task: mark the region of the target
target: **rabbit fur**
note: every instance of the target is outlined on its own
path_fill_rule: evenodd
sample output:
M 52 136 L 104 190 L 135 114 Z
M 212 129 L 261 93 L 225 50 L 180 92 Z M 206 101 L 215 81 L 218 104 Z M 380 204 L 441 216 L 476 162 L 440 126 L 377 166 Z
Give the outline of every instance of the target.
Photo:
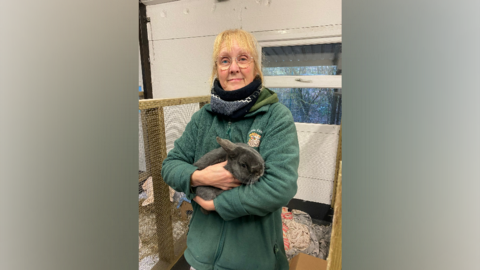
M 265 162 L 261 156 L 256 150 L 244 143 L 233 143 L 229 140 L 216 137 L 217 142 L 219 143 L 221 147 L 213 150 L 204 155 L 196 162 L 193 165 L 198 167 L 198 170 L 202 170 L 209 166 L 228 160 L 227 164 L 224 168 L 243 184 L 247 185 L 251 185 L 257 182 L 260 177 L 263 176 L 265 166 Z M 196 189 L 196 195 L 205 200 L 212 200 L 224 191 L 218 188 L 210 186 L 198 186 Z M 202 208 L 201 210 L 204 214 L 208 214 L 208 211 Z

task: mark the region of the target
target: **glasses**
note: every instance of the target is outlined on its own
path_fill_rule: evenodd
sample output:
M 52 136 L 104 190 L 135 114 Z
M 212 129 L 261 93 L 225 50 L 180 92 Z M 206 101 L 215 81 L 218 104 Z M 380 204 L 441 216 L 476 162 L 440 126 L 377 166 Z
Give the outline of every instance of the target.
M 248 67 L 249 64 L 253 61 L 253 57 L 248 55 L 240 55 L 235 58 L 234 58 L 238 66 L 243 69 Z M 231 57 L 224 56 L 218 58 L 216 63 L 218 67 L 222 70 L 228 70 L 230 66 L 233 61 Z

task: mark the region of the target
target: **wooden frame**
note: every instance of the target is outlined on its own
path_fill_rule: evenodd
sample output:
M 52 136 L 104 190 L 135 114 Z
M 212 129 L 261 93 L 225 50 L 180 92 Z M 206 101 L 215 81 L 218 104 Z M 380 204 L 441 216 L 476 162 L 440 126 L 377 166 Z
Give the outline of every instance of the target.
M 340 125 L 339 138 L 337 149 L 336 164 L 336 169 L 335 174 L 334 185 L 332 195 L 332 200 L 331 205 L 334 206 L 335 204 L 337 188 L 338 184 L 337 186 L 338 179 L 341 175 L 341 171 L 342 151 L 342 125 Z
M 342 270 L 342 163 L 340 160 L 338 178 L 336 189 L 334 211 L 334 215 L 332 227 L 331 240 L 329 250 L 329 255 L 327 259 L 327 270 Z
M 139 2 L 139 40 L 140 52 L 141 64 L 143 87 L 144 93 L 143 97 L 146 99 L 153 99 L 152 83 L 151 74 L 150 57 L 148 37 L 147 28 L 147 23 L 149 22 L 149 18 L 146 15 L 146 7 L 143 3 Z
M 140 100 L 139 103 L 139 109 L 142 110 L 148 109 L 157 108 L 168 106 L 180 105 L 194 103 L 203 103 L 205 104 L 210 102 L 210 96 L 198 96 L 196 97 L 172 98 L 166 99 L 158 99 Z

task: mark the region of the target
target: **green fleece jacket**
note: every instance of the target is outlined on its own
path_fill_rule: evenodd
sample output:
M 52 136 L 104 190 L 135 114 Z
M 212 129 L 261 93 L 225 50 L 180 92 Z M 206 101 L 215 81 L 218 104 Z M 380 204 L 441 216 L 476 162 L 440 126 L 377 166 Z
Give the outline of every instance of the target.
M 265 161 L 265 174 L 252 186 L 241 186 L 224 192 L 214 199 L 215 211 L 206 216 L 201 212 L 199 205 L 192 201 L 194 211 L 190 224 L 187 240 L 187 249 L 184 254 L 188 263 L 197 270 L 227 269 L 232 270 L 288 270 L 288 263 L 284 249 L 281 216 L 281 207 L 286 206 L 296 193 L 299 161 L 299 147 L 296 129 L 291 112 L 283 104 L 279 103 L 276 93 L 264 88 L 255 104 L 242 119 L 234 121 L 213 112 L 209 103 L 193 115 L 182 136 L 174 142 L 174 147 L 163 162 L 162 177 L 167 184 L 177 191 L 184 192 L 189 199 L 195 197 L 195 188 L 190 187 L 190 177 L 197 167 L 191 165 L 209 151 L 219 147 L 215 137 L 227 138 L 233 142 L 250 143 L 261 155 Z

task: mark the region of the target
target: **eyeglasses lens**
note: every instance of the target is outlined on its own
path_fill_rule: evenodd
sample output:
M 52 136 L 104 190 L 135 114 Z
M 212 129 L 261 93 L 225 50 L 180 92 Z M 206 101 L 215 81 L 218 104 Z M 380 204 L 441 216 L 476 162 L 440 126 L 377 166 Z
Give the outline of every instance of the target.
M 241 68 L 246 68 L 251 63 L 252 59 L 252 57 L 250 56 L 244 55 L 240 55 L 236 57 L 236 61 L 237 65 Z M 225 70 L 229 68 L 233 60 L 229 57 L 220 57 L 217 61 L 217 65 L 223 70 Z

